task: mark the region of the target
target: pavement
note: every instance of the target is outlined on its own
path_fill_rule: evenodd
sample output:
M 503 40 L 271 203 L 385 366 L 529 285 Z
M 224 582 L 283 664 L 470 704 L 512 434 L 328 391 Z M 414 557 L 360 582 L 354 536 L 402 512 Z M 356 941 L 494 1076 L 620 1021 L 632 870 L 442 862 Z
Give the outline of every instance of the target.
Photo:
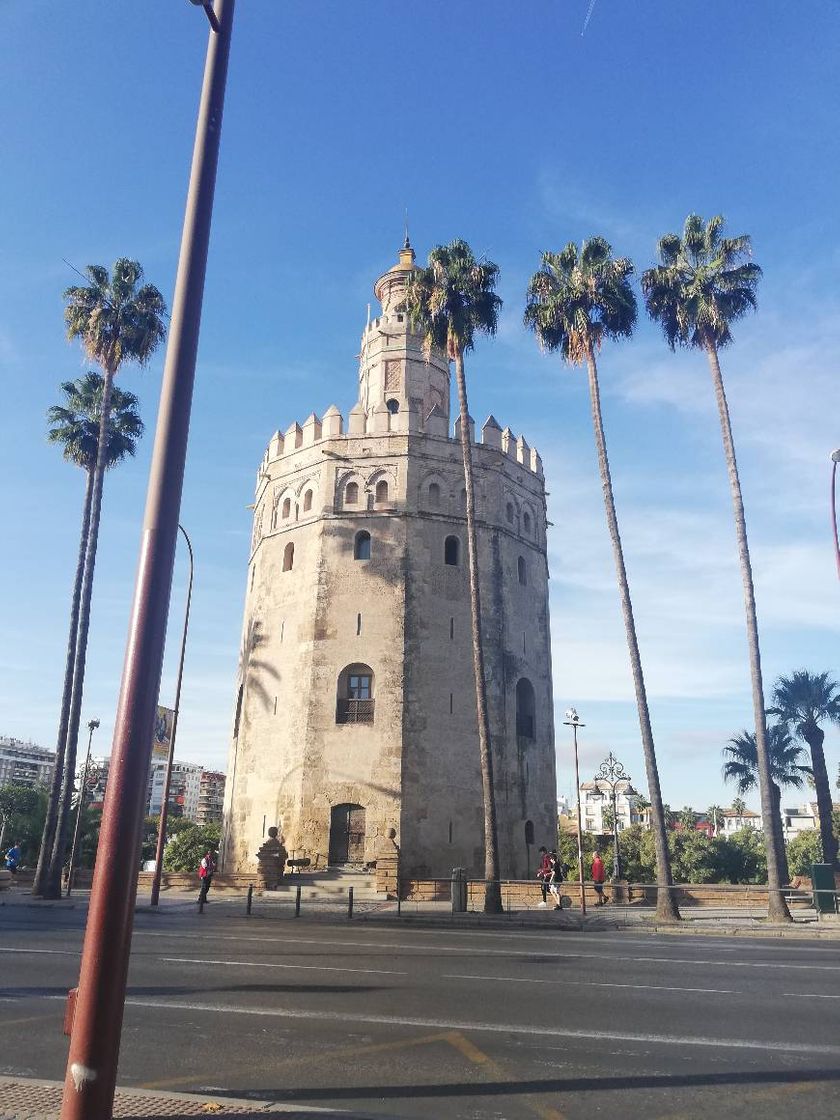
M 626 1119 L 675 1120 L 723 1110 L 775 1120 L 801 1109 L 814 1120 L 840 1115 L 840 964 L 833 942 L 801 935 L 791 938 L 666 936 L 639 929 L 573 929 L 560 924 L 567 914 L 539 913 L 540 926 L 440 926 L 440 915 L 398 924 L 392 917 L 359 921 L 323 911 L 295 920 L 288 909 L 261 905 L 247 918 L 240 900 L 218 897 L 201 916 L 190 899 L 166 899 L 158 913 L 141 908 L 136 917 L 119 1075 L 122 1092 L 115 1116 L 308 1114 L 400 1120 L 534 1120 Z M 48 906 L 21 899 L 0 906 L 0 1075 L 0 1117 L 54 1118 L 67 1052 L 61 1026 L 66 990 L 75 982 L 86 906 L 80 898 Z

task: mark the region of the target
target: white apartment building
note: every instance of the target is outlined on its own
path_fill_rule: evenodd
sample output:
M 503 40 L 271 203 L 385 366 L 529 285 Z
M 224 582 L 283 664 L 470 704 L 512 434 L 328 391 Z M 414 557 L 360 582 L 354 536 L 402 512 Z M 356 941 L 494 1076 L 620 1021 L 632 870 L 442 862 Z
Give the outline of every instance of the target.
M 38 785 L 47 785 L 51 782 L 56 753 L 31 743 L 5 736 L 0 738 L 0 785 L 15 784 L 32 787 Z
M 612 793 L 602 791 L 594 781 L 585 781 L 580 786 L 583 831 L 596 834 L 612 833 L 612 828 L 604 817 L 605 812 L 612 809 Z M 618 832 L 634 824 L 645 824 L 648 816 L 638 808 L 639 792 L 629 785 L 624 789 L 616 791 L 616 820 Z
M 782 808 L 781 812 L 784 840 L 789 841 L 805 831 L 819 829 L 819 818 L 816 802 L 810 802 L 795 808 Z
M 759 831 L 764 827 L 761 814 L 745 808 L 741 813 L 732 808 L 722 810 L 719 817 L 719 835 L 729 836 L 745 828 L 749 828 Z
M 198 815 L 203 767 L 199 764 L 173 761 L 170 789 L 170 805 L 174 802 L 181 807 L 183 817 L 194 822 Z M 161 811 L 166 770 L 166 762 L 161 760 L 153 760 L 150 772 L 148 792 L 147 815 L 157 816 Z

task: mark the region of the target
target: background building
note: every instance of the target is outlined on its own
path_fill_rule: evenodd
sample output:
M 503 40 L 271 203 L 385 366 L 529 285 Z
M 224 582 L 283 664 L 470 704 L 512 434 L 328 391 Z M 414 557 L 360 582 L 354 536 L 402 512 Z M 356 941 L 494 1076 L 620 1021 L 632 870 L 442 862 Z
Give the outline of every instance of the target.
M 581 810 L 583 817 L 583 831 L 596 834 L 605 834 L 613 831 L 609 816 L 612 811 L 612 794 L 600 792 L 594 781 L 581 782 Z M 642 824 L 650 827 L 648 811 L 637 806 L 642 796 L 631 787 L 624 791 L 616 791 L 616 811 L 617 827 L 619 831 L 634 824 Z
M 199 808 L 201 781 L 204 771 L 202 765 L 173 760 L 169 798 L 170 811 L 174 811 L 188 820 L 196 821 Z M 146 814 L 156 816 L 161 812 L 167 763 L 159 760 L 153 760 L 150 768 Z
M 55 753 L 32 743 L 23 741 L 12 737 L 0 737 L 0 785 L 17 784 L 32 787 L 36 785 L 50 785 L 55 763 Z
M 222 772 L 204 770 L 201 775 L 199 789 L 199 798 L 195 820 L 200 824 L 221 823 L 223 818 L 224 795 L 226 779 Z
M 415 255 L 407 243 L 397 263 L 373 288 L 384 310 L 364 329 L 357 382 L 358 400 L 345 422 L 335 406 L 275 434 L 259 467 L 226 798 L 223 860 L 226 870 L 250 867 L 268 826 L 279 824 L 289 850 L 322 865 L 372 862 L 390 827 L 396 829 L 405 873 L 446 875 L 457 865 L 474 875 L 484 871 L 483 821 L 467 575 L 464 480 L 457 424 L 451 433 L 449 364 L 442 352 L 427 353 L 400 308 Z M 544 479 L 538 454 L 490 416 L 473 448 L 479 562 L 501 868 L 506 877 L 526 874 L 526 835 L 552 843 L 557 829 Z

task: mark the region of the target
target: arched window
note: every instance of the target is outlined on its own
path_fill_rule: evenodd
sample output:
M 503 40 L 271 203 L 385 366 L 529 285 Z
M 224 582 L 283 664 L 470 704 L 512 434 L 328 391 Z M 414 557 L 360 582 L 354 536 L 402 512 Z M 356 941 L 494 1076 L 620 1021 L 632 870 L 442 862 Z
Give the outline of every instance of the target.
M 359 491 L 358 484 L 353 481 L 347 483 L 344 494 L 344 504 L 349 505 L 353 505 L 358 504 L 359 496 Z
M 529 739 L 535 739 L 535 695 L 533 686 L 529 680 L 523 677 L 518 682 L 516 688 L 516 727 L 517 735 Z
M 525 845 L 533 845 L 535 842 L 534 822 L 530 820 L 525 820 Z
M 393 415 L 399 412 L 400 405 L 398 399 L 391 398 L 386 401 L 386 406 L 389 412 Z
M 356 534 L 354 542 L 354 560 L 370 560 L 371 556 L 371 537 L 369 532 L 362 530 Z
M 519 556 L 517 561 L 518 581 L 523 586 L 527 584 L 527 569 L 526 562 L 523 556 Z
M 375 499 L 376 503 L 387 503 L 389 499 L 389 493 L 388 482 L 382 479 L 377 482 L 375 490 Z
M 507 502 L 506 507 L 506 518 L 509 524 L 513 524 L 514 518 L 514 507 L 512 502 Z
M 531 517 L 529 513 L 525 512 L 523 516 L 523 527 L 525 534 L 530 535 L 531 531 Z
M 305 493 L 303 503 L 303 511 L 306 512 L 310 511 L 312 507 L 312 499 L 313 495 L 311 490 L 307 490 Z
M 353 664 L 344 668 L 338 677 L 337 690 L 336 723 L 374 722 L 374 675 L 370 666 L 363 664 Z
M 441 493 L 439 483 L 433 482 L 429 485 L 428 494 L 428 503 L 431 508 L 435 509 L 439 508 Z
M 459 565 L 460 542 L 458 537 L 454 536 L 447 536 L 444 543 L 444 561 L 446 565 L 457 566 Z
M 283 560 L 282 571 L 284 572 L 292 570 L 294 561 L 294 542 L 290 542 L 286 544 L 283 555 Z
M 289 497 L 286 497 L 283 502 L 282 507 L 282 518 L 287 520 L 290 515 L 291 502 Z

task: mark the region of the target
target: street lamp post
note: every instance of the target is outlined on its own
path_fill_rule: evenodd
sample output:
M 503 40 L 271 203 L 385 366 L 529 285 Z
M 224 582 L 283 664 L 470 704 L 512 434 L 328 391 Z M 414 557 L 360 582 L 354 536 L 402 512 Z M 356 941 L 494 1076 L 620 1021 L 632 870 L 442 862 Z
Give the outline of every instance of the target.
M 89 738 L 80 789 L 70 855 L 66 893 L 66 897 L 70 897 L 72 888 L 76 852 L 80 829 L 80 824 L 84 803 L 84 799 L 91 753 L 92 736 L 94 731 L 99 728 L 101 722 L 97 719 L 93 719 L 88 722 Z
M 60 1120 L 109 1120 L 112 1116 L 137 885 L 137 856 L 144 811 L 148 772 L 163 658 L 186 454 L 235 0 L 214 0 L 183 229 L 135 587 L 100 836 L 75 1001 L 71 992 L 67 1018 L 71 1033 Z
M 580 900 L 582 916 L 586 914 L 586 908 L 584 878 L 582 828 L 580 792 L 579 761 L 577 734 L 578 728 L 585 726 L 580 720 L 575 708 L 571 708 L 565 713 L 566 717 L 564 725 L 571 726 L 573 730 L 575 769 L 575 781 L 577 801 L 577 832 L 578 866 Z
M 618 832 L 617 809 L 617 793 L 620 787 L 622 793 L 630 787 L 630 777 L 626 772 L 624 766 L 610 752 L 607 758 L 600 766 L 594 780 L 597 787 L 603 794 L 605 790 L 610 793 L 612 808 L 614 853 L 613 882 L 618 882 L 621 878 L 621 865 Z
M 840 449 L 836 449 L 831 454 L 832 467 L 831 488 L 831 511 L 832 529 L 834 542 L 835 558 L 838 575 L 840 579 L 840 539 L 838 539 L 838 530 L 836 500 L 836 477 L 838 462 L 840 462 Z
M 189 578 L 175 695 L 173 723 L 163 790 L 156 849 L 155 868 L 151 890 L 150 905 L 158 906 L 162 872 L 163 851 L 165 844 L 169 796 L 176 737 L 179 717 L 181 688 L 189 623 L 194 570 L 194 559 L 191 540 L 180 522 L 178 527 L 186 542 L 189 556 Z

